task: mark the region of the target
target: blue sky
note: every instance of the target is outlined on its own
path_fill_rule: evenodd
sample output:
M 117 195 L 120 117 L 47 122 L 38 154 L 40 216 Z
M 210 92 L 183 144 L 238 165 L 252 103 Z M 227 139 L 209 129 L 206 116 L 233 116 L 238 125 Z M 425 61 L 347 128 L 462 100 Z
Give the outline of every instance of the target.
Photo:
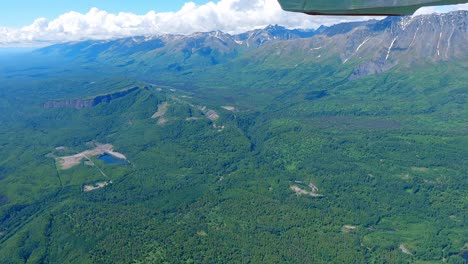
M 75 11 L 81 13 L 87 13 L 93 6 L 111 13 L 125 12 L 129 12 L 137 14 L 144 14 L 151 10 L 158 12 L 178 11 L 188 0 L 5 0 L 1 1 L 0 16 L 0 26 L 15 27 L 19 27 L 31 24 L 37 18 L 44 17 L 50 20 L 57 17 L 62 14 L 71 11 Z M 200 5 L 209 2 L 208 0 L 192 0 L 190 1 Z
M 200 5 L 210 2 L 209 0 L 3 0 L 1 4 L 0 13 L 0 26 L 13 28 L 17 28 L 31 24 L 37 18 L 43 17 L 49 20 L 56 18 L 62 14 L 72 11 L 83 13 L 87 13 L 93 6 L 110 13 L 127 12 L 141 15 L 146 13 L 151 10 L 158 12 L 163 12 L 178 11 L 185 3 L 190 1 Z M 221 0 L 211 0 L 217 2 Z M 438 8 L 438 11 L 443 9 Z

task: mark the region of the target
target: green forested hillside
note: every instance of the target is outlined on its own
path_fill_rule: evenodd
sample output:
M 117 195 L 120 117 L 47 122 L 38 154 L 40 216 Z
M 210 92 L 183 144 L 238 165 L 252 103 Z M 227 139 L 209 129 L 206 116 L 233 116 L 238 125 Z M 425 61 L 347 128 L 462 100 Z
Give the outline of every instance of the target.
M 110 74 L 98 75 L 87 72 L 81 75 L 65 73 L 60 77 L 36 77 L 32 79 L 2 76 L 0 158 L 0 263 L 304 263 L 441 263 L 464 263 L 461 254 L 467 250 L 467 186 L 466 85 L 468 81 L 467 68 L 456 62 L 412 69 L 397 68 L 385 73 L 351 81 L 345 79 L 349 69 L 323 66 L 306 67 L 287 75 L 279 69 L 241 67 L 235 64 L 224 78 L 218 78 L 225 66 L 216 67 L 189 80 L 182 77 L 171 86 L 170 75 L 124 78 Z M 127 165 L 106 164 L 93 156 L 68 170 L 62 170 L 54 159 L 90 149 L 90 142 L 110 143 L 129 160 Z M 43 108 L 44 102 L 69 98 L 88 98 L 134 86 L 140 89 L 123 97 L 88 108 Z M 103 188 L 88 192 L 83 191 L 83 186 L 107 180 L 101 171 L 113 181 Z M 160 109 L 165 101 L 168 109 L 157 118 L 151 118 Z M 220 117 L 210 119 L 210 110 L 215 111 Z
M 468 135 L 466 31 L 468 12 L 461 11 L 443 15 L 433 15 L 338 25 L 308 32 L 269 27 L 234 36 L 220 32 L 198 33 L 188 36 L 141 37 L 104 41 L 89 41 L 56 45 L 25 54 L 0 57 L 0 263 L 350 263 L 466 263 L 468 254 Z

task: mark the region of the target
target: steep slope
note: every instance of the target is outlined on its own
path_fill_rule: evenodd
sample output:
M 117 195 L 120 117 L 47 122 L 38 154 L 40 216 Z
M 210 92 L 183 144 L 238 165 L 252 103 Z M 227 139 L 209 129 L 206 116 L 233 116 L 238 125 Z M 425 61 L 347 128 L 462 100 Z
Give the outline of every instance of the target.
M 465 61 L 468 54 L 468 11 L 460 11 L 446 14 L 396 18 L 388 18 L 378 21 L 363 23 L 354 23 L 349 25 L 339 25 L 326 29 L 312 38 L 276 43 L 255 52 L 251 52 L 248 56 L 255 57 L 259 62 L 269 58 L 281 64 L 291 67 L 314 63 L 323 63 L 338 58 L 343 66 L 353 65 L 353 71 L 350 80 L 386 71 L 397 65 L 404 67 L 431 64 L 436 64 L 442 61 L 456 60 Z
M 125 96 L 140 89 L 139 87 L 132 87 L 134 88 L 127 89 L 109 94 L 102 95 L 96 96 L 92 98 L 78 99 L 71 99 L 51 101 L 45 102 L 43 105 L 44 108 L 74 108 L 78 109 L 92 107 L 102 103 L 108 103 L 111 101 Z
M 151 37 L 138 37 L 109 41 L 91 41 L 57 45 L 39 50 L 35 53 L 46 56 L 55 55 L 91 62 L 96 61 L 100 63 L 108 62 L 123 68 L 138 68 L 149 73 L 156 71 L 177 71 L 181 72 L 195 68 L 207 67 L 230 62 L 244 56 L 259 61 L 264 61 L 271 57 L 276 57 L 275 61 L 290 65 L 301 65 L 307 63 L 325 63 L 329 59 L 339 58 L 342 64 L 353 64 L 354 70 L 350 78 L 352 79 L 383 72 L 397 65 L 410 66 L 414 64 L 434 63 L 455 59 L 463 60 L 467 57 L 468 43 L 468 11 L 459 11 L 446 14 L 390 18 L 379 21 L 358 22 L 342 24 L 326 28 L 322 27 L 315 31 L 288 30 L 277 25 L 237 35 L 231 35 L 221 32 L 198 33 L 187 36 L 168 35 Z
M 157 36 L 135 37 L 115 40 L 99 41 L 88 41 L 55 45 L 41 49 L 35 52 L 36 55 L 49 56 L 57 56 L 75 60 L 81 60 L 85 62 L 102 59 L 106 59 L 118 57 L 117 61 L 122 59 L 127 60 L 128 56 L 135 55 L 135 60 L 128 60 L 119 66 L 127 66 L 135 63 L 135 61 L 149 58 L 155 62 L 168 62 L 169 68 L 176 68 L 178 64 L 192 64 L 213 65 L 236 57 L 241 51 L 259 47 L 264 44 L 283 40 L 309 37 L 313 35 L 315 31 L 299 30 L 288 30 L 283 27 L 277 26 L 270 26 L 262 30 L 256 30 L 238 35 L 232 35 L 218 31 L 202 33 L 195 33 L 187 36 L 179 35 L 167 35 Z

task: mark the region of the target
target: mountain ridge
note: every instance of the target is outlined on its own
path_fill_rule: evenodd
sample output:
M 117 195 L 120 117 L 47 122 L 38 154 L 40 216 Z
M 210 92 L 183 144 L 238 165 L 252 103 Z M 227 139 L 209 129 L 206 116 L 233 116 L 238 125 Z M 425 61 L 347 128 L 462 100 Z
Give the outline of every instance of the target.
M 468 11 L 456 11 L 445 14 L 436 14 L 411 17 L 390 17 L 380 20 L 344 23 L 328 27 L 321 27 L 316 30 L 292 30 L 276 25 L 235 35 L 217 31 L 195 33 L 187 36 L 181 35 L 142 36 L 114 40 L 77 42 L 55 45 L 37 50 L 35 55 L 46 56 L 53 55 L 66 58 L 81 59 L 87 62 L 98 60 L 102 62 L 112 62 L 122 68 L 136 66 L 156 70 L 182 71 L 197 67 L 207 67 L 233 61 L 245 55 L 262 60 L 274 53 L 284 62 L 293 65 L 300 65 L 306 63 L 323 63 L 328 59 L 339 58 L 342 64 L 355 64 L 350 80 L 384 72 L 400 64 L 409 66 L 416 63 L 447 61 L 453 59 L 461 59 L 467 56 L 468 30 Z

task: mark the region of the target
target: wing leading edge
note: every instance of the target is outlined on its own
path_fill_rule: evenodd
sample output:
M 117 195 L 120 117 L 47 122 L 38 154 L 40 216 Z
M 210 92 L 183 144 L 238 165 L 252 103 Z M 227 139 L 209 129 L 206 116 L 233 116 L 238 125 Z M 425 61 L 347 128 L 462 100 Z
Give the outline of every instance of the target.
M 310 15 L 367 15 L 388 16 L 411 15 L 418 9 L 425 6 L 429 6 L 448 5 L 466 3 L 468 2 L 468 0 L 278 0 L 282 8 L 287 11 L 306 13 Z

